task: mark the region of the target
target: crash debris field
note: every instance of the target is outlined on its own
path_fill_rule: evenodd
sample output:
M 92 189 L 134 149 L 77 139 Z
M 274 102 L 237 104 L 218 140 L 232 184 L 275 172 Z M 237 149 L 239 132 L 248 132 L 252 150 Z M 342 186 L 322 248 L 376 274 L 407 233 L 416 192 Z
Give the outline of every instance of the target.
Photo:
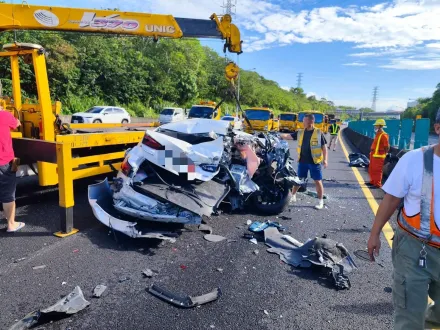
M 138 228 L 130 233 L 156 233 L 157 238 L 131 237 L 109 222 L 107 226 L 97 218 L 89 199 L 88 187 L 101 183 L 104 178 L 75 181 L 76 204 L 74 211 L 77 234 L 61 240 L 51 234 L 57 230 L 58 191 L 38 191 L 32 177 L 19 184 L 17 218 L 27 224 L 23 231 L 10 235 L 0 231 L 0 298 L 1 302 L 0 329 L 7 329 L 33 323 L 36 329 L 315 329 L 389 329 L 392 323 L 391 278 L 391 258 L 389 244 L 383 239 L 383 251 L 376 263 L 370 263 L 356 256 L 355 252 L 365 248 L 373 218 L 373 213 L 344 153 L 339 150 L 330 154 L 328 169 L 324 170 L 326 201 L 324 210 L 314 210 L 316 200 L 312 194 L 299 193 L 297 203 L 287 206 L 278 214 L 262 214 L 251 207 L 214 209 L 205 207 L 186 211 L 188 223 L 160 223 L 146 229 Z M 310 265 L 317 260 L 327 260 L 335 254 L 334 262 L 324 265 Z M 296 142 L 289 141 L 288 146 L 294 159 Z M 371 191 L 379 203 L 382 197 L 380 191 Z M 335 272 L 335 265 L 343 265 L 343 274 Z M 344 139 L 348 153 L 356 152 Z M 112 212 L 111 204 L 100 208 L 106 212 Z M 115 182 L 114 178 L 108 177 L 107 188 Z M 161 203 L 169 203 L 171 199 L 160 198 Z M 304 257 L 304 245 L 310 253 Z M 360 168 L 361 175 L 367 176 L 365 170 Z M 309 182 L 308 189 L 313 190 Z

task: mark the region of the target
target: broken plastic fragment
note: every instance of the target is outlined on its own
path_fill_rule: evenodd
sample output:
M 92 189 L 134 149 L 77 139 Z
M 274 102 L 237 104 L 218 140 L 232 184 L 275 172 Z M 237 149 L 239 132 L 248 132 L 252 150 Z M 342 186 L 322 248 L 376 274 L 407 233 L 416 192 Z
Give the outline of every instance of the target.
M 143 270 L 142 273 L 144 276 L 150 278 L 156 275 L 156 274 L 153 270 L 146 268 L 148 269 Z
M 210 234 L 208 234 L 204 236 L 204 239 L 211 242 L 219 242 L 225 240 L 226 238 L 222 236 L 218 235 Z
M 123 277 L 119 279 L 119 283 L 120 283 L 130 280 L 130 278 L 128 277 Z
M 220 287 L 207 294 L 195 297 L 189 296 L 181 296 L 173 293 L 165 289 L 159 287 L 153 284 L 149 287 L 148 291 L 153 295 L 165 301 L 178 307 L 185 308 L 191 308 L 217 300 L 221 296 L 221 292 Z
M 40 266 L 34 266 L 33 269 L 35 270 L 42 269 L 46 268 L 46 265 L 42 265 Z
M 53 321 L 54 319 L 58 319 L 67 316 L 69 316 L 78 312 L 90 305 L 90 302 L 86 301 L 82 292 L 82 291 L 78 285 L 70 294 L 60 300 L 55 304 L 45 309 L 37 311 L 32 312 L 27 315 L 21 320 L 14 324 L 9 330 L 20 330 L 27 329 L 43 324 Z
M 257 245 L 258 243 L 256 239 L 254 238 L 253 238 L 249 240 L 250 242 Z
M 94 288 L 93 293 L 93 297 L 99 298 L 104 293 L 107 288 L 107 286 L 101 284 L 99 285 L 98 285 Z
M 198 228 L 199 231 L 206 232 L 209 234 L 212 234 L 213 230 L 212 227 L 205 224 L 200 224 Z

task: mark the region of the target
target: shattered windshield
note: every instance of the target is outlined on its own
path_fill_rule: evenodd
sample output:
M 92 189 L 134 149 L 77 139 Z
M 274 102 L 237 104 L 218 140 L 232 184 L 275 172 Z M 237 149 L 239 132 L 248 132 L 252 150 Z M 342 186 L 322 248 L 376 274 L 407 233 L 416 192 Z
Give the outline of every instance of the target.
M 269 120 L 270 116 L 270 112 L 265 110 L 246 110 L 246 115 L 249 120 L 260 120 L 265 121 Z
M 209 107 L 193 106 L 190 111 L 188 117 L 191 118 L 201 118 L 212 119 L 212 116 L 214 109 L 215 108 Z

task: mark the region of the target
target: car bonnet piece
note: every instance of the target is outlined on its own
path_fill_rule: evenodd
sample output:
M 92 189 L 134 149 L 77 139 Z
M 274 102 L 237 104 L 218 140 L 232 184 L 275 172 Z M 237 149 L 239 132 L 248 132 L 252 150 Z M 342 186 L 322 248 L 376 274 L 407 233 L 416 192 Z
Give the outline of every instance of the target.
M 89 203 L 96 218 L 102 223 L 113 230 L 120 232 L 132 238 L 152 238 L 171 241 L 171 242 L 175 242 L 178 234 L 174 232 L 164 231 L 160 231 L 142 228 L 142 226 L 138 226 L 137 222 L 126 221 L 119 218 L 118 212 L 114 209 L 110 186 L 109 185 L 107 179 L 97 184 L 91 185 L 88 188 L 88 193 Z
M 185 308 L 191 308 L 217 300 L 221 296 L 222 292 L 221 292 L 220 288 L 215 289 L 209 293 L 199 296 L 195 297 L 189 296 L 183 296 L 175 294 L 152 283 L 148 290 L 151 294 L 165 301 L 178 307 Z

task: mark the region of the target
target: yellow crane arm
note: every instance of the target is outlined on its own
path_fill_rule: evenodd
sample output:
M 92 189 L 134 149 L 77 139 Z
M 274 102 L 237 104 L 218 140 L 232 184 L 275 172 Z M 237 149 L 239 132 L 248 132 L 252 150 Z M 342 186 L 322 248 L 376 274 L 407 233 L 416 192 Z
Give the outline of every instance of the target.
M 166 15 L 132 12 L 126 12 L 114 10 L 102 10 L 29 5 L 24 1 L 23 4 L 8 4 L 0 3 L 0 32 L 10 30 L 41 30 L 120 34 L 157 38 L 180 38 L 184 37 L 203 38 L 216 38 L 225 40 L 225 52 L 227 48 L 232 53 L 242 53 L 240 31 L 232 22 L 231 15 L 225 15 L 220 18 L 214 13 L 209 20 L 181 18 L 176 18 L 171 15 Z

